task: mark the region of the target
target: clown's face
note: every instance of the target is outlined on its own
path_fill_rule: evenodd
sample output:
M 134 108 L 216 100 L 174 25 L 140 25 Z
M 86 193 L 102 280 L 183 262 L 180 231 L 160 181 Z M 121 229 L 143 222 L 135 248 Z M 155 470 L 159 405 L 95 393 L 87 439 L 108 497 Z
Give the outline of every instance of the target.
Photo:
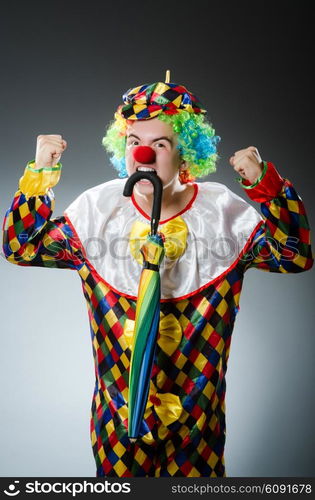
M 179 167 L 183 166 L 177 146 L 177 136 L 170 125 L 156 118 L 147 120 L 135 121 L 127 128 L 127 137 L 125 159 L 126 157 L 126 165 L 128 176 L 136 172 L 139 167 L 147 167 L 155 170 L 162 181 L 164 189 L 169 186 L 179 183 Z M 138 146 L 149 146 L 156 152 L 155 161 L 149 164 L 141 163 L 134 158 L 133 151 Z M 153 190 L 153 186 L 151 182 L 147 180 L 141 180 L 136 185 L 138 192 L 145 194 L 150 194 Z

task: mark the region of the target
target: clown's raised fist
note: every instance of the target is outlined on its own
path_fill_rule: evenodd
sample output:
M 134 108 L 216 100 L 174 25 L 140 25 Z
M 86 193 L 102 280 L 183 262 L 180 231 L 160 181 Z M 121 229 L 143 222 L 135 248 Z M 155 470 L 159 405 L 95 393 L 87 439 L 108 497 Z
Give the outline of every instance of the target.
M 43 167 L 52 167 L 57 164 L 60 160 L 62 154 L 67 147 L 67 142 L 63 139 L 61 135 L 53 134 L 47 135 L 38 135 L 37 140 L 35 160 L 35 168 L 39 169 Z
M 243 178 L 247 180 L 252 184 L 258 179 L 262 172 L 263 168 L 263 163 L 258 151 L 256 147 L 252 146 L 238 151 L 234 153 L 234 155 L 230 157 L 229 162 L 233 166 L 234 170 L 238 172 Z

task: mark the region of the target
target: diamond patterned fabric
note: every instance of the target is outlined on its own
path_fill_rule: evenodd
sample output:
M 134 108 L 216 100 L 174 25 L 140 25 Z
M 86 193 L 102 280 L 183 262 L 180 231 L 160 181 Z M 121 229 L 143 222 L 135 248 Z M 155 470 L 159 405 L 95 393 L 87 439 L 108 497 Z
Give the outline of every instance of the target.
M 238 311 L 244 273 L 247 269 L 255 267 L 264 271 L 283 273 L 304 271 L 312 267 L 313 259 L 310 244 L 309 226 L 303 203 L 290 181 L 282 178 L 277 196 L 268 196 L 268 177 L 264 181 L 265 190 L 258 186 L 259 199 L 266 198 L 261 205 L 264 220 L 246 246 L 246 251 L 231 268 L 202 291 L 187 299 L 161 302 L 161 324 L 166 325 L 158 342 L 153 370 L 151 376 L 151 391 L 141 430 L 142 437 L 132 444 L 127 437 L 127 418 L 128 384 L 131 349 L 125 326 L 134 322 L 136 302 L 112 290 L 97 273 L 82 252 L 81 244 L 66 217 L 51 218 L 54 207 L 54 196 L 51 188 L 46 195 L 31 196 L 28 200 L 20 190 L 16 192 L 11 206 L 6 213 L 3 225 L 3 251 L 8 261 L 21 266 L 37 266 L 72 269 L 77 271 L 81 279 L 88 312 L 95 367 L 95 387 L 91 410 L 90 435 L 98 476 L 118 477 L 149 476 L 226 477 L 224 454 L 226 431 L 225 414 L 226 372 L 235 317 Z M 163 411 L 163 404 L 170 409 L 179 402 L 168 420 L 159 418 Z M 251 192 L 251 199 L 255 198 L 255 187 Z M 174 330 L 174 339 L 167 340 Z

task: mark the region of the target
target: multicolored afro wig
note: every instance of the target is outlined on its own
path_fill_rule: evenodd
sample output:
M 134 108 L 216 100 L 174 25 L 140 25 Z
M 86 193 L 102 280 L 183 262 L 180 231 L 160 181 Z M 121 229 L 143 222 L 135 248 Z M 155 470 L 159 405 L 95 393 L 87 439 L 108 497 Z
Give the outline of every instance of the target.
M 197 177 L 203 177 L 216 170 L 216 162 L 218 158 L 216 145 L 220 138 L 205 117 L 206 110 L 202 109 L 201 104 L 196 97 L 183 86 L 172 83 L 157 82 L 149 85 L 143 85 L 128 90 L 123 96 L 124 104 L 119 106 L 113 120 L 110 124 L 102 141 L 103 146 L 111 156 L 111 162 L 122 178 L 128 176 L 125 161 L 126 135 L 127 127 L 135 120 L 147 120 L 155 117 L 171 125 L 178 138 L 178 148 L 180 152 L 181 159 L 186 162 L 186 168 L 179 168 L 180 183 L 186 183 L 192 181 Z

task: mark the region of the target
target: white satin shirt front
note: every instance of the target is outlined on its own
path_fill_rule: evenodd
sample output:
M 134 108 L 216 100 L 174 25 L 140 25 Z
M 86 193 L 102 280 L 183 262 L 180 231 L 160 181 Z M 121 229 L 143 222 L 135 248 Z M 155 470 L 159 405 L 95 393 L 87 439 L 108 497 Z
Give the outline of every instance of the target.
M 161 299 L 179 299 L 193 294 L 219 276 L 236 263 L 243 248 L 257 225 L 263 220 L 261 216 L 253 207 L 223 184 L 215 182 L 199 182 L 194 184 L 197 193 L 193 202 L 179 215 L 186 223 L 188 230 L 186 250 L 176 261 L 165 256 L 160 268 L 161 282 Z M 149 224 L 151 223 L 140 211 L 131 198 L 122 195 L 126 179 L 115 179 L 90 188 L 78 196 L 66 209 L 64 214 L 75 230 L 88 260 L 102 279 L 111 287 L 119 293 L 136 299 L 142 267 L 130 253 L 129 239 L 132 226 L 137 220 Z M 163 220 L 159 226 L 159 231 L 163 232 Z

